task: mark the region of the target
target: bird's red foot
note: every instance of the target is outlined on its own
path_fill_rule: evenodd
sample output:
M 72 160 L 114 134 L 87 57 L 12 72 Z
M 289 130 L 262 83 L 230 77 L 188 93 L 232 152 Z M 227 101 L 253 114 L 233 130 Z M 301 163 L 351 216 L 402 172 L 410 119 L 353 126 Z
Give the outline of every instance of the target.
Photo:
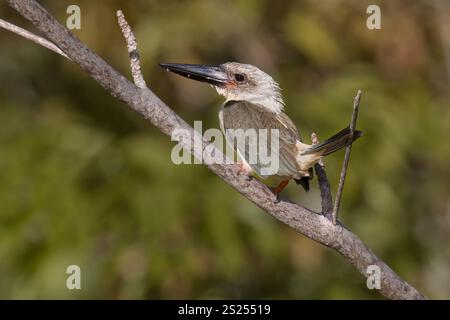
M 276 197 L 275 203 L 276 203 L 280 202 L 280 198 L 279 196 L 280 194 L 288 184 L 289 182 L 289 180 L 287 179 L 282 181 L 281 181 L 279 185 L 276 187 L 272 187 L 270 188 Z

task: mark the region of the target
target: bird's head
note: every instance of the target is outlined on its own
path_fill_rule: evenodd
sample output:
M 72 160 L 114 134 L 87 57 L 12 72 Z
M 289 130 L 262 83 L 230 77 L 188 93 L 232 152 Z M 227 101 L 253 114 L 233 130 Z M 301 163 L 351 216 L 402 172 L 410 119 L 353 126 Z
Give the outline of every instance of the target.
M 189 64 L 167 63 L 160 63 L 160 66 L 167 70 L 191 79 L 208 83 L 215 87 L 218 93 L 223 96 L 228 100 L 243 100 L 260 105 L 265 108 L 274 112 L 278 112 L 282 111 L 284 104 L 278 84 L 272 78 L 272 77 L 253 65 L 237 63 L 238 62 L 229 62 L 219 65 L 203 65 Z

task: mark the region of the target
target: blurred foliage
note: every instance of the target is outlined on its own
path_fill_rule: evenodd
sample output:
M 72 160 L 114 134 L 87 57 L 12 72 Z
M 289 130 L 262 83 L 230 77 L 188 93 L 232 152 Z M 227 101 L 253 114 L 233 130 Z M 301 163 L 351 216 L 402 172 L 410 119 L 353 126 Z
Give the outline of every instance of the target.
M 169 154 L 174 143 L 110 96 L 74 64 L 20 37 L 0 30 L 0 298 L 381 298 L 376 292 L 366 289 L 365 280 L 338 254 L 298 234 L 265 214 L 201 165 L 173 165 Z M 354 147 L 344 196 L 341 219 L 384 259 L 393 269 L 431 298 L 450 298 L 450 90 L 450 7 L 446 1 L 311 1 L 167 1 L 48 1 L 40 2 L 61 21 L 65 21 L 67 5 L 80 4 L 83 28 L 74 33 L 123 74 L 129 75 L 127 53 L 114 13 L 121 8 L 137 35 L 144 73 L 151 88 L 189 123 L 202 119 L 205 127 L 218 127 L 217 114 L 221 100 L 211 88 L 167 73 L 156 65 L 160 62 L 213 63 L 236 61 L 254 64 L 273 75 L 283 89 L 288 114 L 294 119 L 306 140 L 313 130 L 323 139 L 339 130 L 348 123 L 356 89 L 363 89 L 359 126 L 365 135 Z M 308 195 L 292 184 L 284 196 L 317 210 L 321 207 L 316 182 Z M 75 263 L 82 269 L 82 290 L 68 291 L 65 286 L 66 268 Z M 379 4 L 382 11 L 382 30 L 366 29 L 367 5 Z M 332 185 L 335 189 L 343 154 L 338 152 L 325 160 Z M 2 2 L 0 16 L 33 31 L 33 27 Z

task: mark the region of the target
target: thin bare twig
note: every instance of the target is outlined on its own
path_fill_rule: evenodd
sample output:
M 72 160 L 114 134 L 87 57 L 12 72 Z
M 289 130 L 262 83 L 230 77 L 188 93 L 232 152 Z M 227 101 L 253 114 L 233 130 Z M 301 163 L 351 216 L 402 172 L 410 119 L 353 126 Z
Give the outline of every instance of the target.
M 332 195 L 330 186 L 324 166 L 324 162 L 322 158 L 314 167 L 318 180 L 319 187 L 321 194 L 321 200 L 322 214 L 332 221 L 332 214 L 333 208 Z M 319 143 L 316 133 L 312 133 L 311 136 L 312 144 L 316 144 Z
M 0 19 L 0 27 L 12 32 L 23 37 L 36 43 L 54 52 L 59 54 L 64 57 L 70 59 L 64 52 L 53 43 L 49 41 L 42 37 L 36 35 L 26 30 L 8 22 L 2 19 Z
M 220 164 L 207 164 L 208 168 L 249 200 L 274 217 L 309 238 L 337 251 L 363 275 L 367 277 L 367 267 L 377 265 L 381 272 L 381 287 L 379 292 L 390 299 L 425 299 L 423 295 L 401 278 L 385 263 L 374 254 L 357 236 L 345 227 L 335 226 L 325 217 L 297 204 L 284 201 L 274 204 L 274 195 L 265 185 L 256 179 L 248 179 L 239 173 L 239 167 Z M 92 51 L 60 23 L 40 5 L 35 0 L 5 0 L 24 17 L 32 22 L 38 30 L 44 34 L 56 44 L 76 63 L 84 70 L 110 94 L 127 104 L 134 111 L 148 120 L 163 133 L 170 136 L 177 130 L 183 130 L 194 136 L 195 131 L 148 88 L 141 89 L 129 81 Z M 192 148 L 189 140 L 185 143 L 181 140 L 181 146 L 188 150 Z M 221 151 L 213 146 L 213 153 L 224 156 Z M 204 140 L 204 148 L 208 142 Z
M 350 138 L 349 136 L 350 143 L 346 146 L 345 155 L 341 172 L 340 179 L 333 210 L 332 215 L 332 221 L 335 226 L 337 222 L 337 218 L 340 206 L 346 175 L 349 162 L 352 145 L 352 142 L 358 114 L 361 96 L 362 92 L 359 89 L 354 99 L 353 110 L 352 116 L 350 124 Z
M 135 85 L 141 88 L 146 88 L 146 83 L 143 77 L 141 70 L 140 63 L 140 59 L 137 46 L 137 42 L 135 36 L 125 18 L 122 11 L 118 9 L 117 13 L 118 23 L 120 27 L 126 42 L 129 55 L 130 59 L 131 71 Z

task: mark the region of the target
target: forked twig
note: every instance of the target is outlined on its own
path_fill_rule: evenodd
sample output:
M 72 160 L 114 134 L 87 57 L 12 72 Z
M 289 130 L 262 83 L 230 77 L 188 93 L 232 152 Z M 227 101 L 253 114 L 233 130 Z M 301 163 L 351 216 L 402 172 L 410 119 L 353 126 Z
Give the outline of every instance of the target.
M 345 152 L 345 155 L 341 172 L 339 184 L 336 196 L 332 214 L 332 221 L 335 226 L 337 222 L 337 218 L 340 206 L 341 199 L 343 191 L 346 175 L 349 162 L 352 145 L 352 141 L 347 145 Z M 349 128 L 350 128 L 350 135 L 349 140 L 353 141 L 354 132 L 356 125 L 360 102 L 362 92 L 359 89 L 354 100 L 352 117 Z
M 324 166 L 323 158 L 317 163 L 316 163 L 314 167 L 318 180 L 319 187 L 321 194 L 321 200 L 322 214 L 330 220 L 332 219 L 333 204 L 332 199 L 332 195 L 330 186 Z M 313 132 L 311 135 L 312 144 L 316 144 L 319 143 L 316 133 Z
M 134 34 L 126 20 L 122 11 L 118 9 L 117 13 L 118 23 L 120 27 L 126 42 L 129 55 L 130 59 L 131 71 L 135 85 L 140 88 L 146 88 L 146 83 L 142 74 L 141 69 L 140 63 L 140 59 L 137 47 L 137 42 Z
M 22 28 L 8 22 L 2 19 L 0 19 L 0 27 L 19 35 L 40 45 L 54 52 L 59 54 L 64 57 L 70 60 L 71 60 L 62 50 L 53 43 L 42 37 L 36 35 Z

